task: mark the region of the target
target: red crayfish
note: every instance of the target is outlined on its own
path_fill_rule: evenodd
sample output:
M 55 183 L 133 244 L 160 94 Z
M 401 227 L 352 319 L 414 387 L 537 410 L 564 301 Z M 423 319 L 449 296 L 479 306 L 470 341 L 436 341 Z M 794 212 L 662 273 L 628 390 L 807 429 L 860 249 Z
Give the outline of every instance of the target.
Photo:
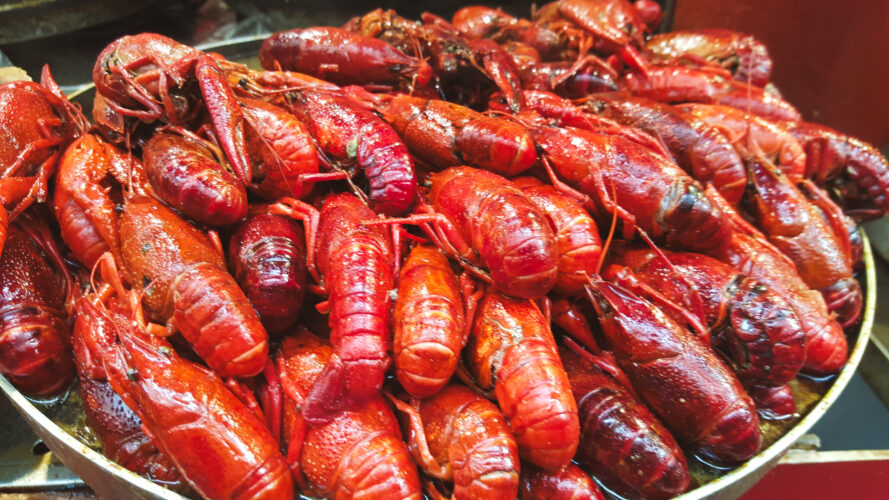
M 36 201 L 45 202 L 48 194 L 48 181 L 53 175 L 62 151 L 78 136 L 84 133 L 88 127 L 86 120 L 78 108 L 67 100 L 52 77 L 48 66 L 44 66 L 40 84 L 28 81 L 13 81 L 0 85 L 0 132 L 5 138 L 0 144 L 0 253 L 3 248 L 9 223 Z
M 378 394 L 373 395 L 363 407 L 341 412 L 324 424 L 312 427 L 306 425 L 303 405 L 318 378 L 330 363 L 334 350 L 324 341 L 305 330 L 300 330 L 297 334 L 286 337 L 277 356 L 277 373 L 286 398 L 283 407 L 284 446 L 287 450 L 287 460 L 295 481 L 308 492 L 330 498 L 370 496 L 384 498 L 421 499 L 417 470 L 401 437 L 396 418 L 383 397 Z
M 73 295 L 74 282 L 45 223 L 31 213 L 25 213 L 22 218 L 27 222 L 12 224 L 5 249 L 0 257 L 0 328 L 0 370 L 17 388 L 30 397 L 41 399 L 48 399 L 63 393 L 75 378 L 75 368 L 72 357 L 69 326 L 66 322 Z
M 462 289 L 445 256 L 437 248 L 419 245 L 413 249 L 403 264 L 397 282 L 398 293 L 393 312 L 393 342 L 392 346 L 397 379 L 408 393 L 416 397 L 427 397 L 436 393 L 448 382 L 457 367 L 460 353 L 466 343 L 474 308 L 475 296 L 465 281 Z
M 494 404 L 465 387 L 456 385 L 448 385 L 437 394 L 424 400 L 412 399 L 412 405 L 393 398 L 397 408 L 407 416 L 410 448 L 415 458 L 426 473 L 435 477 L 453 482 L 453 496 L 455 500 L 477 498 L 514 498 L 518 489 L 520 467 L 516 442 L 504 416 Z
M 735 376 L 707 345 L 655 306 L 618 285 L 594 278 L 586 290 L 595 308 L 604 334 L 619 366 L 626 374 L 639 396 L 679 439 L 694 444 L 703 455 L 720 463 L 738 463 L 751 457 L 758 451 L 762 440 L 757 414 L 753 403 Z
M 98 57 L 93 70 L 93 79 L 98 93 L 104 96 L 108 108 L 125 117 L 134 117 L 148 122 L 163 119 L 175 125 L 185 124 L 193 120 L 200 108 L 190 84 L 195 81 L 199 89 L 203 106 L 209 113 L 216 136 L 234 171 L 244 184 L 249 184 L 252 177 L 252 169 L 246 151 L 243 115 L 225 74 L 210 55 L 161 35 L 152 33 L 143 33 L 138 35 L 121 37 L 107 46 Z
M 327 294 L 327 301 L 317 306 L 320 311 L 329 312 L 329 323 L 334 351 L 323 371 L 314 382 L 302 405 L 302 415 L 309 424 L 320 425 L 329 422 L 344 410 L 357 410 L 378 394 L 390 361 L 387 352 L 391 339 L 389 331 L 390 292 L 394 287 L 394 273 L 395 259 L 388 234 L 383 228 L 365 225 L 365 221 L 374 220 L 376 215 L 355 196 L 344 193 L 328 195 L 319 214 L 298 203 L 278 207 L 279 213 L 305 218 L 310 221 L 306 232 L 309 251 L 308 266 Z
M 493 389 L 515 437 L 522 457 L 532 463 L 550 471 L 558 470 L 569 463 L 577 450 L 580 432 L 577 407 L 550 328 L 541 312 L 534 303 L 526 299 L 513 299 L 489 289 L 479 305 L 466 353 L 467 366 L 480 388 L 487 390 Z

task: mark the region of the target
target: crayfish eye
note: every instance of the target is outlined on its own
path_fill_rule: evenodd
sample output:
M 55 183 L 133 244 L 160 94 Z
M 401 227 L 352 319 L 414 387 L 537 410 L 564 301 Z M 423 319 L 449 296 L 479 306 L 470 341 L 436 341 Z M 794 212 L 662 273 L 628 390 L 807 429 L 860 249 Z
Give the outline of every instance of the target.
M 600 314 L 605 315 L 613 314 L 613 309 L 608 301 L 604 299 L 599 299 L 598 303 L 601 310 Z
M 404 66 L 401 64 L 393 64 L 390 68 L 392 72 L 396 73 L 400 73 L 404 70 Z
M 689 212 L 694 209 L 697 202 L 701 197 L 701 192 L 693 185 L 689 185 L 686 192 L 681 197 L 677 207 L 679 212 Z

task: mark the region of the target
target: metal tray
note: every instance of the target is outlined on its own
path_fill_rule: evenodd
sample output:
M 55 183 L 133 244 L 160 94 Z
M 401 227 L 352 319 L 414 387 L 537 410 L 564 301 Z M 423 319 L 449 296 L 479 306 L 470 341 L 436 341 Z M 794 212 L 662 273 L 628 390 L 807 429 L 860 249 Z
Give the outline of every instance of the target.
M 158 0 L 129 0 L 125 3 L 114 0 L 0 0 L 0 43 L 4 44 L 51 36 L 92 26 L 129 15 L 156 2 Z
M 848 361 L 825 394 L 797 424 L 771 445 L 743 464 L 718 478 L 676 498 L 683 500 L 714 499 L 732 500 L 739 497 L 767 473 L 799 438 L 810 430 L 813 426 L 836 401 L 852 377 L 861 360 L 871 334 L 875 312 L 877 289 L 874 260 L 869 239 L 864 235 L 864 285 L 866 296 L 862 319 L 857 336 L 853 335 L 850 340 L 854 340 Z M 180 495 L 154 484 L 110 461 L 58 426 L 10 384 L 4 377 L 0 376 L 0 389 L 11 401 L 34 431 L 61 460 L 102 498 L 161 499 L 184 499 Z M 230 59 L 257 67 L 257 51 L 264 37 L 251 37 L 200 47 L 204 50 L 217 52 Z M 87 109 L 92 105 L 93 87 L 87 86 L 70 97 Z

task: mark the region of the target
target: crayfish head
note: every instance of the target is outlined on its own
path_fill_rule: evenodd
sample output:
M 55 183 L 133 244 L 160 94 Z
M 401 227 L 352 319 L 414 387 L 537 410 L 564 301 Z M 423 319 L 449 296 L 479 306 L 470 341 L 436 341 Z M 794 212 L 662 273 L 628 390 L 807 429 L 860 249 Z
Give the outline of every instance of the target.
M 123 62 L 118 54 L 118 49 L 126 37 L 123 37 L 112 42 L 101 52 L 96 61 L 93 71 L 93 81 L 96 86 L 97 93 L 114 102 L 123 105 L 137 105 L 136 101 L 126 94 L 127 84 L 124 74 L 116 70 L 123 65 Z

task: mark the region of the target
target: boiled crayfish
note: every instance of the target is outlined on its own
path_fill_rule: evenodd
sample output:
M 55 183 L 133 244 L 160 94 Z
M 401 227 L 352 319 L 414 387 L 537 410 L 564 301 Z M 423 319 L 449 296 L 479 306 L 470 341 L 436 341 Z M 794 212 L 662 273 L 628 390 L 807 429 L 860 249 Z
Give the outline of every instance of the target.
M 661 499 L 681 494 L 694 484 L 688 465 L 701 461 L 730 469 L 760 451 L 763 425 L 785 426 L 809 409 L 795 402 L 798 373 L 824 377 L 838 373 L 850 355 L 844 329 L 859 321 L 863 293 L 856 279 L 863 247 L 855 222 L 889 212 L 889 163 L 870 145 L 807 121 L 768 84 L 772 63 L 763 44 L 747 34 L 712 29 L 650 36 L 662 13 L 650 0 L 557 0 L 524 19 L 482 6 L 465 7 L 450 21 L 426 12 L 417 22 L 379 8 L 338 27 L 310 27 L 274 34 L 262 46 L 260 72 L 154 33 L 126 36 L 109 44 L 96 61 L 93 132 L 45 72 L 41 84 L 13 81 L 0 89 L 0 180 L 0 371 L 30 397 L 47 400 L 65 392 L 77 374 L 88 420 L 111 458 L 156 482 L 209 498 L 291 498 L 298 494 L 334 498 L 602 498 L 598 486 L 628 498 Z M 46 222 L 45 200 L 58 224 Z

